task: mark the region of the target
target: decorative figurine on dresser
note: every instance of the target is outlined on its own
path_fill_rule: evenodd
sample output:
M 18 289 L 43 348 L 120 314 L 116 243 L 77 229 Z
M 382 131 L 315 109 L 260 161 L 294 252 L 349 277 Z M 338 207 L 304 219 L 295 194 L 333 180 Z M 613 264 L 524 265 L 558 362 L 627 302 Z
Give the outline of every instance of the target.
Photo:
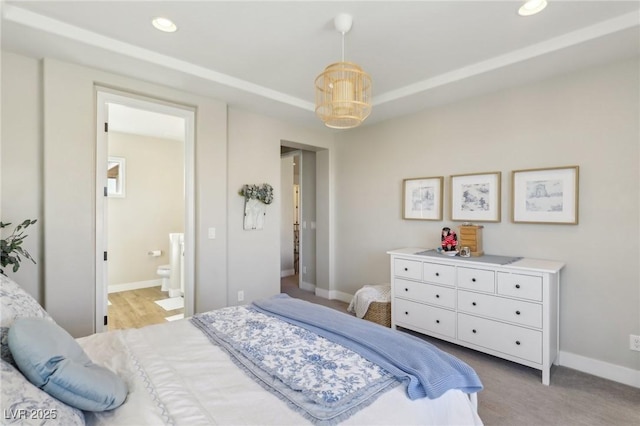
M 441 239 L 441 246 L 443 251 L 456 251 L 458 243 L 457 236 L 455 232 L 448 227 L 444 227 L 442 230 Z
M 549 385 L 551 366 L 557 362 L 559 350 L 559 302 L 560 272 L 564 266 L 564 262 L 499 255 L 486 254 L 473 257 L 445 257 L 439 252 L 446 253 L 439 246 L 438 250 L 419 248 L 402 248 L 387 252 L 391 259 L 391 328 L 401 327 L 541 370 L 543 384 Z M 471 246 L 470 241 L 463 244 Z

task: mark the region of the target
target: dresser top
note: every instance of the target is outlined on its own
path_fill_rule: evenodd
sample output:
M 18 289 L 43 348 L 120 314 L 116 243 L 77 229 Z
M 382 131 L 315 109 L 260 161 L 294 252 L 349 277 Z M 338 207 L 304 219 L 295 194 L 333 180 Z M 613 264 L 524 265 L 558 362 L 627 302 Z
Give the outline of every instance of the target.
M 477 260 L 473 257 L 463 258 L 457 256 L 453 257 L 442 255 L 442 258 L 437 258 L 437 262 L 454 263 L 458 265 L 468 263 L 478 265 L 492 265 L 507 268 L 513 268 L 521 270 L 527 270 L 539 272 L 543 272 L 558 273 L 565 265 L 563 262 L 551 260 L 523 258 L 511 263 L 504 265 Z M 418 260 L 434 260 L 434 256 L 426 256 L 417 254 L 429 250 L 428 248 L 408 247 L 388 251 L 387 254 L 391 255 L 412 257 Z

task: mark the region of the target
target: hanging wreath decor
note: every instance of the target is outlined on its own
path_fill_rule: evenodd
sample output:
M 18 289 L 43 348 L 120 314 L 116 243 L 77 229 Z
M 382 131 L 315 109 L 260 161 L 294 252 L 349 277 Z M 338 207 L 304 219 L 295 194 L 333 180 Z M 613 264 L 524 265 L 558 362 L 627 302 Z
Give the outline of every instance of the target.
M 260 201 L 267 205 L 273 203 L 273 187 L 269 184 L 265 183 L 261 185 L 251 185 L 245 184 L 239 192 L 239 195 L 245 196 L 245 200 L 255 199 Z

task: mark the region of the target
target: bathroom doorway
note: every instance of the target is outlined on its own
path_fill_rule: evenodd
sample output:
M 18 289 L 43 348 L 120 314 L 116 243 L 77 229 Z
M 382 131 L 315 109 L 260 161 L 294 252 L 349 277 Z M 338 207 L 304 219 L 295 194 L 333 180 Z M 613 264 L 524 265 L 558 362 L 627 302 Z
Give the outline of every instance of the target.
M 106 90 L 97 90 L 98 110 L 97 193 L 104 195 L 96 199 L 96 235 L 97 247 L 96 276 L 96 331 L 136 327 L 183 318 L 193 313 L 194 240 L 193 191 L 194 111 L 188 108 Z

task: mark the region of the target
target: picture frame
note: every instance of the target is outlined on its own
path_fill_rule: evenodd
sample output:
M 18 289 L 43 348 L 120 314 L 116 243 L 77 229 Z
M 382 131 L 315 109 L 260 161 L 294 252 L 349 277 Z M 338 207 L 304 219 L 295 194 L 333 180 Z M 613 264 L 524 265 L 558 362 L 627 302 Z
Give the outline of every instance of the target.
M 517 223 L 558 224 L 578 225 L 579 197 L 579 166 L 565 166 L 559 167 L 519 170 L 512 171 L 512 222 Z
M 450 178 L 450 187 L 451 195 L 450 200 L 451 212 L 451 221 L 477 222 L 501 222 L 501 172 L 474 173 L 473 174 L 453 175 Z
M 426 220 L 437 221 L 442 220 L 443 212 L 443 190 L 444 176 L 434 177 L 408 178 L 403 180 L 403 219 L 412 220 Z

